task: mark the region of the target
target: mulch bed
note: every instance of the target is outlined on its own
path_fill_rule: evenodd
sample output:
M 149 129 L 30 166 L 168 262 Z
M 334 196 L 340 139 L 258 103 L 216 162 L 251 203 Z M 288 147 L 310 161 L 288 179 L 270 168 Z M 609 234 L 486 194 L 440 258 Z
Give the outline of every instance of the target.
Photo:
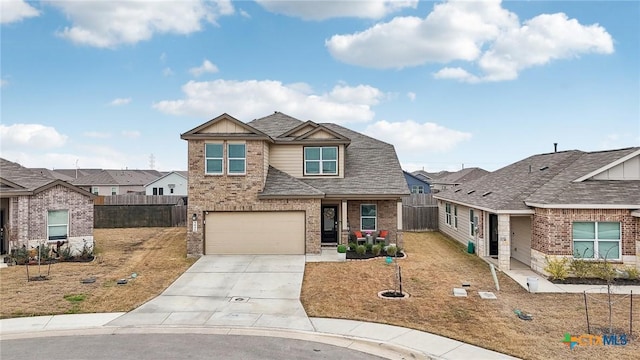
M 603 279 L 599 278 L 567 278 L 563 280 L 551 279 L 549 281 L 555 284 L 568 284 L 591 285 L 607 285 L 607 281 Z M 612 280 L 612 285 L 616 286 L 619 285 L 640 285 L 640 279 L 631 279 L 617 278 Z
M 371 259 L 379 257 L 383 258 L 388 256 L 383 250 L 378 256 L 374 255 L 371 253 L 359 254 L 354 251 L 347 251 L 346 255 L 346 259 L 349 260 L 364 260 Z M 395 257 L 398 259 L 401 259 L 407 256 L 405 254 L 404 252 L 399 252 Z

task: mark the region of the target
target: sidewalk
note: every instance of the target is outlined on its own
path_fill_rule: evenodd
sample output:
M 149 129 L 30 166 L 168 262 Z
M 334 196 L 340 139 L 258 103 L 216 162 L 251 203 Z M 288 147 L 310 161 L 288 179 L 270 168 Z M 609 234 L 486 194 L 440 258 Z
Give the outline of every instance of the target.
M 69 336 L 126 333 L 182 333 L 215 334 L 284 337 L 336 345 L 391 359 L 494 359 L 517 359 L 513 357 L 443 337 L 411 329 L 381 324 L 339 319 L 309 318 L 315 330 L 311 331 L 283 328 L 210 326 L 177 326 L 167 325 L 115 326 L 109 325 L 127 313 L 100 313 L 44 316 L 6 319 L 0 320 L 0 340 L 53 336 Z

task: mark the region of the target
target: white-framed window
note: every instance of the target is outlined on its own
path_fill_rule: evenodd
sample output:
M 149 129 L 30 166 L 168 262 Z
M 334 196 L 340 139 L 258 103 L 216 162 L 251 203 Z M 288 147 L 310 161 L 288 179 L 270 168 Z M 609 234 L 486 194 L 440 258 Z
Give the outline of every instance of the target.
M 118 188 L 116 187 L 111 187 L 111 195 L 117 195 Z
M 374 204 L 361 204 L 360 209 L 361 231 L 376 231 L 377 227 L 377 206 Z
M 411 193 L 424 193 L 424 187 L 421 185 L 413 185 L 412 184 Z
M 470 236 L 475 237 L 478 224 L 477 225 L 478 220 L 473 209 L 470 209 L 469 211 L 469 215 L 470 233 L 469 231 Z
M 621 226 L 620 222 L 573 222 L 572 236 L 573 238 L 573 258 L 596 259 L 619 260 L 621 257 Z
M 49 210 L 47 216 L 47 237 L 49 241 L 56 241 L 60 240 L 67 239 L 69 234 L 68 232 L 69 222 L 68 210 Z
M 99 195 L 99 187 L 94 186 L 92 187 L 91 188 L 91 193 L 95 195 Z
M 338 175 L 338 148 L 334 146 L 330 146 L 328 147 L 304 147 L 304 175 Z
M 224 174 L 223 159 L 223 143 L 205 143 L 205 174 Z
M 453 207 L 453 227 L 457 229 L 458 227 L 458 208 L 455 204 Z
M 246 174 L 246 145 L 243 143 L 227 143 L 228 169 L 228 174 L 233 174 L 242 175 Z
M 451 204 L 449 203 L 445 203 L 445 221 L 447 225 L 451 226 L 452 225 L 452 221 Z

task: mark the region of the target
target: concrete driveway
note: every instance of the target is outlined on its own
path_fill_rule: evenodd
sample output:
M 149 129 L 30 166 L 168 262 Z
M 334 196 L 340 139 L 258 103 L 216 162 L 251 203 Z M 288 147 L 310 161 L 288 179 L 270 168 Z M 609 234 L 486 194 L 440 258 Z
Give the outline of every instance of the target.
M 202 257 L 160 295 L 134 310 L 110 322 L 107 326 L 173 325 L 180 326 L 232 326 L 293 329 L 313 331 L 313 327 L 299 300 L 305 265 L 305 255 L 208 255 Z

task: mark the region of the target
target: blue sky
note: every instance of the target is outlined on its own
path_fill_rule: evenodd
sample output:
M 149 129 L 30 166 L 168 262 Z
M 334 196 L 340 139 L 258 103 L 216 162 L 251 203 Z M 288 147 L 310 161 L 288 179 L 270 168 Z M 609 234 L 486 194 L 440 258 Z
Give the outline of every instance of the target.
M 395 145 L 403 169 L 436 171 L 478 166 L 492 171 L 533 154 L 551 152 L 556 141 L 560 150 L 596 151 L 640 145 L 640 2 L 636 1 L 271 1 L 39 1 L 1 0 L 1 64 L 0 157 L 31 167 L 62 168 L 89 168 L 187 170 L 186 144 L 178 135 L 225 112 L 245 122 L 280 111 L 303 120 L 337 123 Z

